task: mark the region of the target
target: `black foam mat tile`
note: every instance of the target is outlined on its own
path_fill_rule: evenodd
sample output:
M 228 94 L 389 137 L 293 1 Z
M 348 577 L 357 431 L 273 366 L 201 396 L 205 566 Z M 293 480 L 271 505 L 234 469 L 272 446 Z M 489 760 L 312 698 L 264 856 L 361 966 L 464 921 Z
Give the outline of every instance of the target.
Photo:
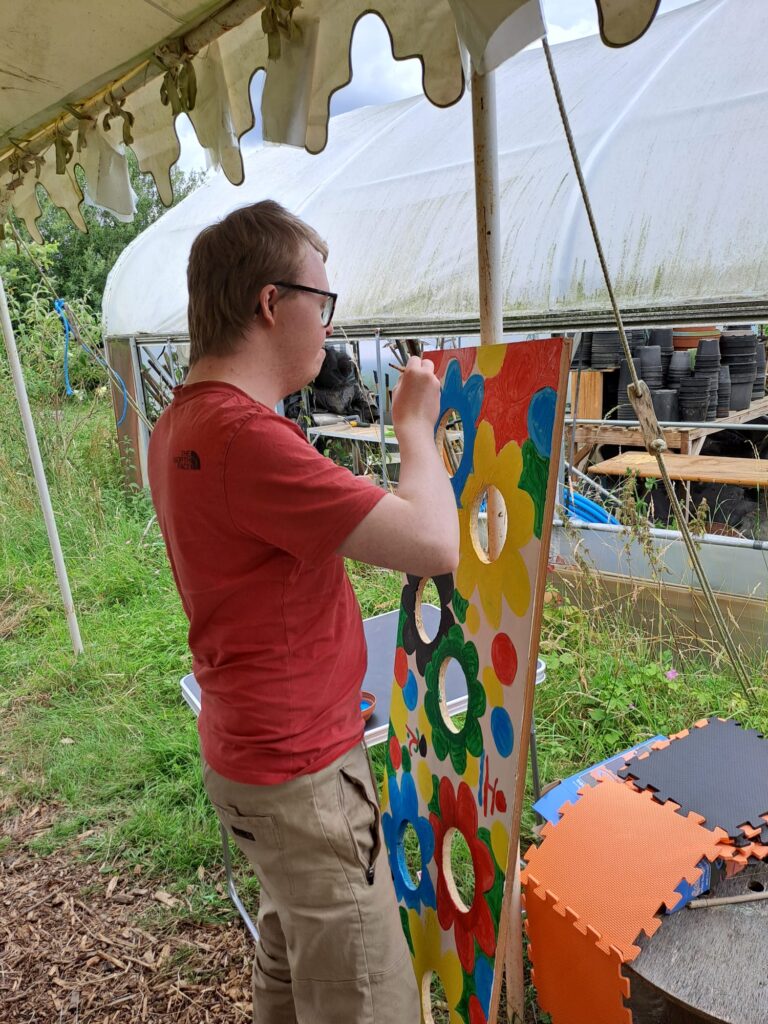
M 764 816 L 768 814 L 768 741 L 754 730 L 744 729 L 736 722 L 712 718 L 644 757 L 635 757 L 618 773 L 620 777 L 632 781 L 638 788 L 651 790 L 654 798 L 663 803 L 670 800 L 679 805 L 681 814 L 697 813 L 704 818 L 704 828 L 722 828 L 734 840 L 743 841 L 742 825 L 760 829 L 763 843 L 768 841 L 768 827 Z

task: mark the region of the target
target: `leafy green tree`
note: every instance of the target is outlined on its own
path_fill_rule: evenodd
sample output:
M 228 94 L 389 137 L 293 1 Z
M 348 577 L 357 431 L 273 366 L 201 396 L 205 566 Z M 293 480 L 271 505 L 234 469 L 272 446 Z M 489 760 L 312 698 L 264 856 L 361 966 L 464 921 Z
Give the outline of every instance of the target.
M 128 160 L 131 183 L 137 198 L 135 218 L 129 223 L 118 221 L 111 213 L 83 204 L 82 211 L 88 230 L 86 234 L 76 228 L 65 211 L 55 206 L 40 189 L 42 215 L 37 225 L 44 239 L 44 245 L 31 245 L 32 252 L 52 279 L 59 295 L 70 303 L 80 299 L 99 315 L 107 276 L 123 249 L 138 235 L 162 216 L 166 209 L 161 203 L 152 178 L 139 172 L 137 160 L 129 149 Z M 39 273 L 23 248 L 18 246 L 13 238 L 7 238 L 0 246 L 0 270 L 8 290 L 13 292 L 22 301 L 38 293 Z M 204 176 L 202 172 L 187 173 L 174 169 L 171 173 L 175 205 L 198 187 Z M 23 226 L 20 233 L 27 236 Z

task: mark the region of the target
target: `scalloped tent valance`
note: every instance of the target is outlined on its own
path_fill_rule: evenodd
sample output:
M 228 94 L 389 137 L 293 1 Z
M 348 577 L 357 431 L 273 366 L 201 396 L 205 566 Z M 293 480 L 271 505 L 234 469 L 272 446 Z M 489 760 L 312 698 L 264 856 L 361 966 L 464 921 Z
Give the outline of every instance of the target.
M 637 46 L 609 50 L 594 36 L 556 45 L 553 53 L 606 256 L 625 323 L 723 322 L 764 315 L 768 304 L 768 175 L 768 89 L 759 56 L 768 31 L 768 4 L 755 4 L 735 18 L 743 0 L 705 0 L 662 15 Z M 479 330 L 478 260 L 475 245 L 475 190 L 469 95 L 447 111 L 437 110 L 422 97 L 354 110 L 333 119 L 330 145 L 317 157 L 289 147 L 266 146 L 246 151 L 246 182 L 236 189 L 218 172 L 125 248 L 108 278 L 102 309 L 106 336 L 185 336 L 187 332 L 186 266 L 191 242 L 206 225 L 242 205 L 273 197 L 311 223 L 329 244 L 328 276 L 339 296 L 334 323 L 356 337 L 474 334 Z M 610 302 L 569 156 L 543 53 L 533 47 L 499 69 L 496 80 L 500 210 L 498 283 L 507 331 L 590 329 L 613 322 Z
M 244 173 L 239 140 L 255 123 L 249 95 L 250 78 L 259 70 L 267 72 L 261 105 L 265 139 L 320 151 L 326 146 L 330 95 L 350 81 L 350 42 L 356 21 L 371 10 L 380 15 L 390 32 L 395 59 L 418 57 L 423 65 L 423 88 L 429 100 L 439 106 L 450 106 L 462 96 L 467 53 L 478 71 L 490 71 L 545 32 L 538 0 L 375 0 L 234 0 L 228 3 L 195 0 L 124 0 L 108 10 L 97 0 L 41 0 L 32 17 L 25 0 L 6 0 L 0 11 L 0 227 L 11 207 L 39 241 L 37 184 L 84 230 L 80 206 L 84 198 L 73 169 L 79 164 L 85 175 L 90 201 L 130 220 L 134 201 L 127 172 L 125 145 L 133 147 L 143 171 L 152 173 L 164 203 L 172 201 L 169 171 L 180 155 L 173 121 L 180 112 L 188 113 L 202 146 L 234 185 L 242 182 Z M 654 17 L 659 0 L 597 0 L 602 36 L 607 45 L 622 46 L 640 37 Z

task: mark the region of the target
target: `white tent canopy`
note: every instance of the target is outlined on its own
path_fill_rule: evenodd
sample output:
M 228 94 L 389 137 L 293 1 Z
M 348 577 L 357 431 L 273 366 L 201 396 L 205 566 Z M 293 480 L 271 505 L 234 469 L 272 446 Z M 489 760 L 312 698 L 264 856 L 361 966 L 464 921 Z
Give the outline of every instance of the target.
M 738 0 L 705 0 L 657 19 L 642 40 L 623 50 L 606 49 L 597 36 L 559 45 L 553 51 L 616 290 L 628 321 L 661 322 L 671 319 L 724 319 L 755 315 L 768 308 L 768 94 L 762 58 L 763 41 L 768 37 L 768 4 Z M 219 173 L 134 241 L 112 270 L 104 300 L 104 325 L 107 336 L 186 335 L 185 269 L 190 243 L 202 227 L 242 204 L 275 197 L 315 226 L 330 243 L 329 277 L 340 294 L 336 322 L 355 334 L 476 333 L 478 294 L 471 122 L 467 97 L 449 110 L 437 110 L 423 98 L 354 111 L 331 121 L 328 147 L 317 157 L 295 149 L 266 146 L 245 154 L 246 183 L 235 188 Z M 564 327 L 610 322 L 608 301 L 541 50 L 536 47 L 516 56 L 497 72 L 504 317 L 506 328 Z
M 424 92 L 441 107 L 457 101 L 463 89 L 462 45 L 478 73 L 486 74 L 544 31 L 538 0 L 249 0 L 124 0 L 106 5 L 98 0 L 5 0 L 0 7 L 0 226 L 12 207 L 39 241 L 35 220 L 41 215 L 35 190 L 39 182 L 80 228 L 85 228 L 79 209 L 83 196 L 73 168 L 79 163 L 85 174 L 90 199 L 121 216 L 130 217 L 134 207 L 125 164 L 124 142 L 132 146 L 144 171 L 153 173 L 163 202 L 171 201 L 169 170 L 180 154 L 173 121 L 180 111 L 188 112 L 202 146 L 235 184 L 244 176 L 238 141 L 254 124 L 248 85 L 257 69 L 267 71 L 261 107 L 265 137 L 319 151 L 325 146 L 330 95 L 350 80 L 349 48 L 354 25 L 363 14 L 375 10 L 387 24 L 396 58 L 418 57 L 422 61 Z M 623 46 L 643 34 L 655 13 L 659 0 L 597 0 L 601 30 L 607 45 Z

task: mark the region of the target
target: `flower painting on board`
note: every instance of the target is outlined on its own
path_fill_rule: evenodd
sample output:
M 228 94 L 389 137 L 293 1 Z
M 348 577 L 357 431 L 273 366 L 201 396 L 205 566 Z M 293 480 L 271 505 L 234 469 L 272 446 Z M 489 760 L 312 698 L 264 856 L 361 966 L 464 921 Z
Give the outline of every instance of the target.
M 554 495 L 556 459 L 562 427 L 568 346 L 561 337 L 544 340 L 429 353 L 441 385 L 441 407 L 434 433 L 452 481 L 460 527 L 460 559 L 457 571 L 434 579 L 441 612 L 436 634 L 427 638 L 420 623 L 424 581 L 412 576 L 404 579 L 394 671 L 383 803 L 383 825 L 395 890 L 421 996 L 424 1021 L 433 1020 L 428 1000 L 437 977 L 453 1024 L 482 1024 L 495 1019 L 504 952 L 498 945 L 508 860 L 517 853 L 518 785 L 528 735 Z M 405 834 L 411 846 L 418 842 L 420 870 L 414 875 L 407 865 Z

